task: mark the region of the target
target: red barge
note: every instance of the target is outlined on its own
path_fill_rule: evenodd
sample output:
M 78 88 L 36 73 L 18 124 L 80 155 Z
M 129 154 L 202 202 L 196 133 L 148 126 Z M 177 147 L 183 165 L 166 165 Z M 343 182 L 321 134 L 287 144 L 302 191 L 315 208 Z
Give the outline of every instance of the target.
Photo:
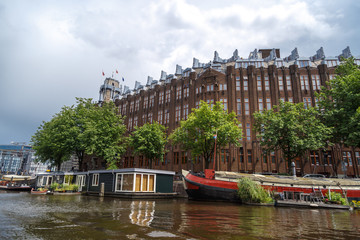
M 183 179 L 186 191 L 190 199 L 201 200 L 205 200 L 240 201 L 237 195 L 238 183 L 239 178 L 247 177 L 259 183 L 264 188 L 275 193 L 291 195 L 300 198 L 311 194 L 315 192 L 321 192 L 324 197 L 327 192 L 337 192 L 347 196 L 349 201 L 355 200 L 360 202 L 360 179 L 354 179 L 320 178 L 309 178 L 285 176 L 273 175 L 251 174 L 220 171 L 215 171 L 211 169 L 206 169 L 204 174 L 195 174 L 190 171 L 182 170 Z

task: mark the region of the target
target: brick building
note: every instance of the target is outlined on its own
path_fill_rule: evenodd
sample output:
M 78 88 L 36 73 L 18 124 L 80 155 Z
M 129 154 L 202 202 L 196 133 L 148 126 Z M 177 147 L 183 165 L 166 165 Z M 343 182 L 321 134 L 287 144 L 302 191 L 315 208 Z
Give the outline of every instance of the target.
M 100 101 L 108 101 L 113 100 L 122 115 L 126 116 L 125 123 L 130 133 L 136 126 L 140 126 L 147 122 L 157 121 L 167 127 L 168 134 L 178 127 L 181 120 L 186 119 L 193 108 L 197 108 L 201 99 L 209 103 L 217 101 L 222 102 L 226 110 L 237 112 L 238 120 L 242 123 L 243 133 L 242 147 L 236 148 L 230 145 L 217 153 L 216 170 L 243 172 L 270 173 L 283 173 L 287 172 L 286 162 L 278 151 L 267 155 L 263 154 L 258 140 L 253 129 L 254 120 L 252 116 L 254 112 L 270 108 L 281 100 L 297 103 L 304 102 L 304 108 L 318 104 L 314 94 L 330 79 L 334 77 L 335 68 L 339 63 L 340 56 L 347 58 L 352 56 L 348 46 L 338 57 L 326 57 L 321 47 L 314 56 L 306 58 L 299 57 L 296 47 L 287 58 L 280 58 L 280 49 L 261 49 L 252 51 L 247 58 L 240 58 L 236 49 L 231 58 L 223 60 L 215 50 L 214 60 L 207 63 L 200 63 L 198 59 L 194 58 L 192 68 L 184 69 L 177 64 L 175 74 L 167 74 L 162 71 L 159 81 L 149 77 L 146 86 L 136 82 L 133 91 L 125 86 L 123 92 L 117 80 L 107 78 L 100 89 Z M 354 150 L 344 147 L 340 149 L 330 148 L 326 150 L 312 151 L 305 158 L 295 160 L 298 175 L 309 173 L 321 173 L 331 176 L 338 175 L 359 176 L 360 164 L 360 150 Z M 156 162 L 152 167 L 156 169 L 172 170 L 178 172 L 182 169 L 188 169 L 196 171 L 203 171 L 204 167 L 203 161 L 192 158 L 191 153 L 184 151 L 178 146 L 168 146 L 164 162 Z M 148 162 L 141 157 L 134 156 L 130 150 L 122 159 L 120 167 L 148 167 Z M 87 161 L 100 168 L 105 166 L 99 159 L 93 158 Z M 118 85 L 107 88 L 103 86 L 111 82 Z M 116 90 L 118 94 L 110 94 Z M 358 65 L 360 60 L 356 59 Z

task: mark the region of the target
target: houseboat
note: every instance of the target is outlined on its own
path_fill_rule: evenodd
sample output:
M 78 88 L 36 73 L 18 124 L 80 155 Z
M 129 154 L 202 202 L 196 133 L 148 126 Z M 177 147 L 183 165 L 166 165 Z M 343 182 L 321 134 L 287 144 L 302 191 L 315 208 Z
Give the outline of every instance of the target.
M 177 195 L 173 191 L 173 180 L 175 172 L 170 171 L 135 168 L 129 168 L 127 169 L 105 170 L 96 170 L 88 172 L 87 183 L 87 193 L 90 195 L 99 195 L 129 198 L 170 198 Z
M 206 169 L 204 174 L 196 174 L 182 169 L 183 180 L 185 184 L 186 190 L 190 199 L 212 200 L 235 201 L 241 201 L 238 197 L 237 192 L 239 179 L 245 177 L 249 178 L 260 184 L 264 188 L 273 192 L 300 199 L 305 198 L 316 192 L 320 192 L 324 196 L 329 192 L 338 192 L 347 197 L 349 201 L 355 200 L 360 201 L 360 179 L 314 178 L 271 175 L 250 174 L 220 171 L 215 171 L 211 169 Z
M 17 191 L 30 191 L 31 189 L 30 183 L 31 179 L 31 177 L 30 176 L 10 175 L 3 175 L 1 176 L 0 177 L 0 190 Z
M 115 197 L 138 198 L 167 198 L 176 196 L 173 190 L 173 179 L 176 172 L 159 170 L 135 168 L 130 168 L 126 169 L 104 170 L 96 170 L 85 172 L 57 172 L 37 174 L 36 189 L 41 189 L 48 188 L 54 183 L 61 185 L 66 190 L 66 186 L 77 185 L 77 192 L 82 192 L 90 195 L 111 196 Z

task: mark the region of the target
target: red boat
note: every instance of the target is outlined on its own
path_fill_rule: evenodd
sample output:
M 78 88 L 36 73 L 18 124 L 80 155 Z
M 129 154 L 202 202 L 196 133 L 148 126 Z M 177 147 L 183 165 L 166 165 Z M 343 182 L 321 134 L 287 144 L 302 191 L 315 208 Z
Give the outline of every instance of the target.
M 236 201 L 240 201 L 237 195 L 238 185 L 239 178 L 247 177 L 259 183 L 264 188 L 270 191 L 281 194 L 289 195 L 300 199 L 316 192 L 321 193 L 324 197 L 327 192 L 338 192 L 346 196 L 349 201 L 355 200 L 360 201 L 360 179 L 313 178 L 272 175 L 250 174 L 230 172 L 220 171 L 215 172 L 213 169 L 206 169 L 204 174 L 195 174 L 190 171 L 182 170 L 183 179 L 185 183 L 187 193 L 190 199 Z

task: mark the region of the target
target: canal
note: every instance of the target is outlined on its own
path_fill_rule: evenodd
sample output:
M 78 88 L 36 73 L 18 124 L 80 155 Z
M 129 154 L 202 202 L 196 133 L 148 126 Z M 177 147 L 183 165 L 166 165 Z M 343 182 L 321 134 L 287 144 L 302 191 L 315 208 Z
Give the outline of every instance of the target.
M 0 239 L 219 239 L 223 240 L 228 239 L 360 239 L 360 211 L 300 209 L 267 207 L 249 206 L 219 202 L 207 202 L 189 201 L 184 199 L 170 200 L 126 200 L 115 198 L 106 198 L 83 196 L 51 196 L 47 195 L 35 196 L 28 193 L 8 193 L 0 191 Z

